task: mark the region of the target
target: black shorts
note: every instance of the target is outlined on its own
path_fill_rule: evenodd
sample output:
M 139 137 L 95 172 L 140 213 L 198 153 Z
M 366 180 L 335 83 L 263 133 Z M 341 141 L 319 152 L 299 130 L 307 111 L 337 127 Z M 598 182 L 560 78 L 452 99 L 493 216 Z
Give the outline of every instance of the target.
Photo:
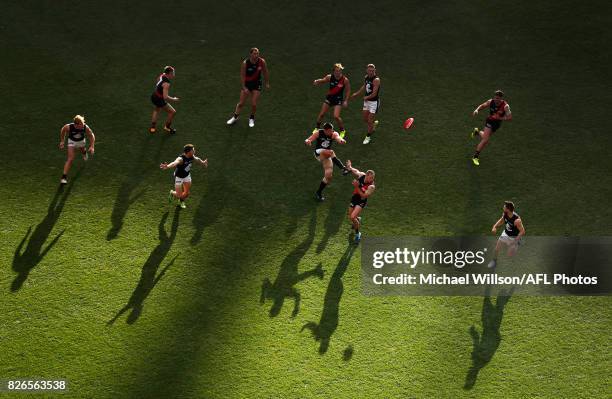
M 353 194 L 349 207 L 353 208 L 356 206 L 360 206 L 361 208 L 365 208 L 367 204 L 367 198 L 363 199 L 359 194 Z
M 491 120 L 487 119 L 484 126 L 490 128 L 492 132 L 494 132 L 499 129 L 501 125 L 501 121 L 499 120 Z
M 329 105 L 332 106 L 337 106 L 342 105 L 343 101 L 343 98 L 338 96 L 327 96 L 324 102 Z
M 245 82 L 245 86 L 250 92 L 255 91 L 262 91 L 262 83 L 259 79 L 258 81 L 249 81 Z
M 164 99 L 154 94 L 151 95 L 151 100 L 154 105 L 159 108 L 163 108 L 167 103 Z

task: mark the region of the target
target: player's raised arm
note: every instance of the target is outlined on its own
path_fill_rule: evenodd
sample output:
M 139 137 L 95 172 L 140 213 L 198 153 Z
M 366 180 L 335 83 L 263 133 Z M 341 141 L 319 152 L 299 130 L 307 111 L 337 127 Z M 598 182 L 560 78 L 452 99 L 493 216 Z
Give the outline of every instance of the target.
M 352 167 L 352 163 L 351 160 L 347 160 L 346 165 L 346 170 L 347 170 L 352 173 L 355 178 L 358 178 L 365 174 L 365 173 L 360 171 L 357 169 Z
M 491 230 L 493 234 L 495 234 L 497 230 L 497 228 L 503 225 L 504 221 L 504 216 L 502 215 L 498 221 L 494 224 Z
M 60 131 L 60 138 L 59 147 L 60 149 L 64 149 L 65 147 L 65 142 L 66 136 L 69 130 L 69 125 L 67 124 L 63 126 Z
M 269 71 L 267 67 L 267 64 L 265 60 L 266 59 L 260 58 L 262 62 L 262 72 L 264 77 L 264 81 L 266 89 L 270 89 L 269 76 Z
M 329 74 L 320 79 L 316 79 L 313 81 L 313 85 L 317 86 L 324 83 L 328 83 L 329 82 L 331 78 L 331 74 Z
M 94 134 L 92 130 L 87 125 L 85 126 L 86 130 L 86 135 L 88 136 L 89 142 L 89 147 L 88 151 L 92 154 L 94 154 L 95 135 Z
M 305 145 L 307 146 L 311 146 L 311 143 L 318 138 L 319 134 L 319 130 L 317 129 L 315 129 L 311 135 L 305 140 Z
M 380 78 L 377 77 L 377 78 L 373 80 L 373 84 L 372 93 L 364 98 L 365 101 L 369 101 L 373 98 L 375 98 L 377 97 L 380 85 Z
M 479 111 L 488 107 L 489 107 L 491 100 L 489 99 L 480 105 L 473 111 L 472 115 L 475 116 L 477 115 Z
M 160 165 L 160 169 L 166 170 L 167 169 L 173 168 L 183 163 L 183 161 L 181 157 L 177 157 L 173 162 L 169 163 L 161 163 Z

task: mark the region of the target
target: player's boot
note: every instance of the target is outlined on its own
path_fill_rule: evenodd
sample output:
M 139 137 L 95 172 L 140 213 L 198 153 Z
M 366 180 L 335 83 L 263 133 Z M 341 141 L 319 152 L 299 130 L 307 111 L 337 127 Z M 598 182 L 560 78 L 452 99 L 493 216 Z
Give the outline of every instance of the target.
M 479 129 L 475 127 L 470 134 L 470 136 L 472 139 L 479 135 Z
M 253 118 L 249 118 L 249 120 L 248 124 L 250 128 L 251 128 L 255 126 L 255 119 Z
M 364 146 L 366 144 L 369 144 L 371 140 L 371 136 L 366 136 L 363 142 Z
M 153 123 L 149 129 L 149 133 L 152 134 L 156 133 L 156 127 Z
M 479 166 L 479 158 L 474 157 L 473 156 L 472 161 L 475 166 Z
M 235 124 L 238 119 L 238 116 L 234 116 L 236 115 L 232 116 L 229 120 L 228 119 L 226 123 L 227 125 L 231 125 Z
M 355 239 L 354 239 L 356 244 L 358 244 L 360 242 L 361 238 L 361 232 L 357 232 L 355 235 Z
M 164 126 L 164 131 L 165 131 L 172 135 L 175 134 L 176 134 L 176 129 L 173 128 L 167 125 Z
M 319 201 L 324 201 L 325 199 L 325 197 L 321 194 L 323 193 L 315 192 L 315 198 Z
M 488 266 L 487 267 L 491 269 L 495 268 L 497 263 L 496 259 L 492 259 L 488 264 Z
M 346 134 L 346 130 L 343 130 L 339 132 L 340 137 L 341 137 L 343 140 Z
M 68 181 L 66 177 L 64 176 L 63 176 L 60 181 L 60 184 L 64 185 L 68 183 Z
M 184 201 L 179 201 L 179 205 L 181 209 L 185 209 L 186 207 L 186 205 Z
M 345 176 L 349 174 L 350 172 L 350 170 L 349 169 L 345 167 L 342 171 L 342 175 Z

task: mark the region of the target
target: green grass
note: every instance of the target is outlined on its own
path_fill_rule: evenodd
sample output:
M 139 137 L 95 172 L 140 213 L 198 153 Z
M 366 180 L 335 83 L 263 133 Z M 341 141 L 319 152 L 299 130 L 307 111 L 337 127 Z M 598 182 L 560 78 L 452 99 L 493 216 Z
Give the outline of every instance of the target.
M 611 186 L 607 107 L 610 57 L 609 6 L 606 2 L 343 2 L 321 5 L 310 2 L 259 3 L 245 2 L 34 2 L 6 4 L 0 30 L 3 105 L 0 228 L 0 378 L 68 378 L 71 397 L 123 398 L 174 397 L 252 398 L 257 397 L 449 397 L 610 397 L 610 347 L 612 322 L 609 297 L 512 298 L 504 304 L 494 298 L 366 297 L 361 294 L 360 252 L 350 252 L 345 214 L 351 186 L 338 175 L 326 192 L 329 201 L 317 206 L 311 198 L 322 172 L 302 142 L 312 127 L 325 91 L 310 84 L 339 60 L 356 87 L 367 63 L 376 62 L 382 81 L 382 121 L 371 146 L 360 145 L 364 130 L 357 101 L 343 112 L 350 143 L 336 149 L 342 159 L 352 159 L 356 167 L 376 169 L 378 190 L 364 213 L 365 236 L 486 234 L 505 198 L 515 200 L 530 235 L 609 235 Z M 248 129 L 245 118 L 229 130 L 225 124 L 237 100 L 239 63 L 252 45 L 259 46 L 270 67 L 272 90 L 263 93 L 255 129 Z M 481 156 L 481 167 L 474 170 L 469 161 L 474 144 L 467 133 L 483 119 L 472 120 L 469 113 L 497 87 L 506 91 L 515 119 L 504 125 Z M 84 113 L 98 138 L 95 158 L 85 165 L 77 160 L 65 191 L 56 193 L 65 154 L 57 149 L 59 130 L 75 113 Z M 210 160 L 209 170 L 195 169 L 193 191 L 186 210 L 179 212 L 165 202 L 171 179 L 157 164 L 175 156 L 188 141 Z M 149 98 L 157 74 L 166 63 L 178 68 L 171 92 L 179 96 L 176 137 L 148 136 Z M 406 133 L 400 125 L 407 116 L 415 116 L 415 126 Z M 472 325 L 482 337 L 473 356 Z M 293 318 L 295 288 L 302 298 Z M 262 281 L 270 284 L 261 304 Z M 320 264 L 325 273 L 322 279 L 313 271 Z M 132 306 L 109 323 L 127 304 Z

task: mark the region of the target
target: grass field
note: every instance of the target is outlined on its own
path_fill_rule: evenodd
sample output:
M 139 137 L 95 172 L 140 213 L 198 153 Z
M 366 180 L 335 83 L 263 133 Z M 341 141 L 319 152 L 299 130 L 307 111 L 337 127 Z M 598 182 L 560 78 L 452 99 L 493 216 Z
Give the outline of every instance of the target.
M 380 125 L 370 146 L 361 145 L 364 133 L 359 100 L 342 112 L 348 131 L 348 145 L 335 148 L 342 159 L 377 172 L 377 192 L 364 212 L 364 236 L 487 234 L 505 199 L 515 200 L 529 235 L 610 235 L 612 180 L 607 111 L 610 100 L 610 6 L 606 1 L 338 2 L 132 2 L 6 1 L 0 32 L 2 83 L 0 249 L 0 378 L 68 378 L 71 392 L 61 397 L 106 398 L 391 398 L 609 398 L 612 394 L 612 317 L 610 297 L 366 297 L 361 294 L 360 250 L 349 244 L 345 213 L 352 186 L 338 174 L 319 205 L 312 198 L 323 171 L 302 143 L 313 126 L 326 89 L 310 84 L 340 60 L 354 87 L 360 85 L 366 63 L 375 62 L 382 80 Z M 239 65 L 251 46 L 258 46 L 270 66 L 271 90 L 263 92 L 255 128 L 249 130 L 244 117 L 232 128 L 224 126 L 239 96 Z M 470 130 L 484 121 L 469 114 L 497 88 L 505 90 L 514 115 L 495 135 L 476 169 L 470 161 L 475 143 L 467 138 Z M 176 156 L 189 141 L 211 162 L 208 170 L 194 168 L 193 194 L 185 211 L 167 205 L 170 174 L 157 167 Z M 57 189 L 65 154 L 57 148 L 60 127 L 80 112 L 97 135 L 96 154 L 90 162 L 76 161 L 65 189 Z M 175 136 L 149 135 L 150 95 L 162 66 L 170 64 L 178 69 L 170 93 L 179 97 Z M 407 116 L 417 119 L 410 132 L 400 128 Z

